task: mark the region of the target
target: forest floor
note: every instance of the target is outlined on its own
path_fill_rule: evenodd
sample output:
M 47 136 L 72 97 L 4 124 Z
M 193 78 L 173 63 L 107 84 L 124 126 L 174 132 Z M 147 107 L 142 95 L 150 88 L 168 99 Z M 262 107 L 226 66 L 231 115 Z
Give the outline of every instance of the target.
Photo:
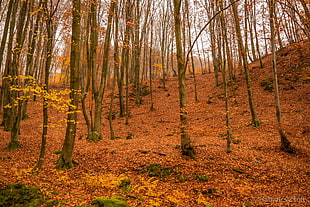
M 55 199 L 62 200 L 59 205 L 68 206 L 90 205 L 96 197 L 110 198 L 121 194 L 131 206 L 218 206 L 310 206 L 310 54 L 310 43 L 305 41 L 301 44 L 294 44 L 278 52 L 278 65 L 280 97 L 284 128 L 294 149 L 294 153 L 286 153 L 280 150 L 280 141 L 275 114 L 274 93 L 268 91 L 261 85 L 262 81 L 272 77 L 271 68 L 271 60 L 269 56 L 264 58 L 264 68 L 259 68 L 258 60 L 251 65 L 254 99 L 258 116 L 262 125 L 256 128 L 251 125 L 251 116 L 248 104 L 244 75 L 238 75 L 237 82 L 234 83 L 235 97 L 230 93 L 230 111 L 233 137 L 232 152 L 226 153 L 225 105 L 223 97 L 223 86 L 215 87 L 214 74 L 197 75 L 197 85 L 199 102 L 194 101 L 193 76 L 188 76 L 187 81 L 189 132 L 197 157 L 195 160 L 181 155 L 179 127 L 178 90 L 177 78 L 168 78 L 165 91 L 160 80 L 154 81 L 153 96 L 155 110 L 150 110 L 150 95 L 144 96 L 142 105 L 134 105 L 134 97 L 131 98 L 129 125 L 125 125 L 125 117 L 113 119 L 116 140 L 111 140 L 108 120 L 107 119 L 109 97 L 105 103 L 103 125 L 103 140 L 97 143 L 86 141 L 87 129 L 81 113 L 80 116 L 74 154 L 74 158 L 79 164 L 72 169 L 63 171 L 54 169 L 59 155 L 54 152 L 61 150 L 65 134 L 65 112 L 54 109 L 50 110 L 50 124 L 45 164 L 39 174 L 32 174 L 31 170 L 35 165 L 39 156 L 41 140 L 42 115 L 41 102 L 30 102 L 28 113 L 30 118 L 22 122 L 20 140 L 23 147 L 11 152 L 5 150 L 10 138 L 10 133 L 0 130 L 0 184 L 22 183 L 28 185 L 40 186 L 40 190 Z M 113 109 L 118 112 L 117 104 Z

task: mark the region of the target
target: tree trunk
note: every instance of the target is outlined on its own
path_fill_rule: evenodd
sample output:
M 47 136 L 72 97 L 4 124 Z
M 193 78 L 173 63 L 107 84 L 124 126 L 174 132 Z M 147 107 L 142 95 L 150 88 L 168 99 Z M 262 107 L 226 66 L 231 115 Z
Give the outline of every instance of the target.
M 13 124 L 11 130 L 11 140 L 7 148 L 9 150 L 13 150 L 21 147 L 19 143 L 19 138 L 18 138 L 20 130 L 20 121 L 21 123 L 23 112 L 22 114 L 22 109 L 23 98 L 20 97 L 22 100 L 18 100 L 18 92 L 15 90 L 20 87 L 18 81 L 19 69 L 18 71 L 20 56 L 20 54 L 22 50 L 23 46 L 23 36 L 22 38 L 24 25 L 28 2 L 27 0 L 22 3 L 20 10 L 17 31 L 15 46 L 13 52 L 13 56 L 12 69 L 10 74 L 13 79 L 12 80 L 11 84 L 10 86 L 14 89 L 10 89 L 11 91 L 11 104 L 10 104 L 12 108 L 11 118 L 13 122 Z M 14 106 L 16 101 L 18 103 L 18 107 Z
M 274 0 L 270 0 L 269 2 L 270 18 L 271 40 L 272 52 L 272 64 L 273 80 L 274 84 L 275 94 L 276 116 L 278 124 L 278 128 L 281 140 L 281 148 L 282 150 L 287 152 L 291 152 L 292 150 L 290 146 L 290 142 L 286 136 L 286 134 L 282 127 L 282 120 L 281 115 L 280 102 L 278 84 L 277 72 L 276 61 L 275 37 L 275 33 L 274 28 L 275 30 L 275 25 L 274 20 L 275 22 L 275 15 L 274 17 L 275 11 L 275 2 Z
M 45 67 L 45 74 L 43 90 L 44 90 L 43 109 L 43 126 L 41 142 L 41 148 L 38 162 L 35 168 L 33 169 L 41 169 L 44 163 L 46 147 L 47 138 L 48 134 L 48 105 L 49 101 L 48 97 L 49 87 L 48 89 L 49 81 L 49 77 L 51 65 L 52 57 L 52 51 L 53 43 L 52 45 L 53 37 L 52 25 L 52 21 L 49 10 L 48 9 L 47 1 L 45 1 L 44 4 L 44 11 L 46 23 L 47 37 L 48 38 L 47 43 L 47 49 Z M 40 5 L 44 1 L 40 0 Z
M 182 48 L 181 29 L 181 19 L 180 14 L 181 0 L 175 0 L 173 1 L 174 5 L 175 35 L 176 40 L 178 71 L 179 96 L 180 112 L 180 124 L 181 144 L 182 154 L 185 155 L 195 158 L 195 153 L 193 148 L 191 145 L 191 141 L 188 133 L 186 129 L 187 129 L 188 124 L 187 117 L 187 113 L 185 109 L 186 105 L 186 95 L 185 74 L 186 70 L 184 62 L 184 57 Z
M 10 131 L 12 128 L 14 119 L 13 108 L 14 106 L 11 107 L 12 100 L 13 96 L 12 95 L 12 90 L 11 92 L 10 87 L 12 84 L 12 72 L 12 54 L 14 34 L 14 30 L 16 25 L 16 20 L 15 16 L 11 16 L 10 21 L 10 25 L 8 41 L 7 52 L 6 60 L 4 73 L 2 79 L 2 88 L 4 100 L 3 98 L 3 119 L 4 131 Z M 17 13 L 18 5 L 18 1 L 15 1 L 13 5 L 12 14 L 16 14 Z
M 70 90 L 71 88 L 70 97 L 70 102 L 67 119 L 67 123 L 65 139 L 63 144 L 62 151 L 60 157 L 57 162 L 56 167 L 58 169 L 66 169 L 74 167 L 73 156 L 74 146 L 76 134 L 77 116 L 78 111 L 79 93 L 79 80 L 80 58 L 80 18 L 81 20 L 80 13 L 80 0 L 72 0 L 73 6 L 72 14 L 73 18 L 72 21 L 72 36 L 71 45 L 70 68 Z
M 149 56 L 149 74 L 150 90 L 150 98 L 151 100 L 150 109 L 152 112 L 155 108 L 154 109 L 153 92 L 153 79 L 152 81 L 153 77 L 152 75 L 153 69 L 153 63 L 152 59 L 153 49 L 152 50 L 153 44 L 153 19 L 151 22 L 151 27 L 150 25 L 151 29 L 150 39 Z
M 240 52 L 242 56 L 243 64 L 245 72 L 246 84 L 247 88 L 248 98 L 250 108 L 252 119 L 252 124 L 254 127 L 258 127 L 260 124 L 260 123 L 257 116 L 255 107 L 253 97 L 251 82 L 250 73 L 248 65 L 248 62 L 246 54 L 247 54 L 243 45 L 243 41 L 242 38 L 240 25 L 239 21 L 239 17 L 237 7 L 235 4 L 232 4 L 236 29 L 238 43 L 238 47 Z M 230 0 L 231 3 L 233 3 L 233 0 Z
M 224 87 L 225 107 L 226 122 L 227 132 L 227 147 L 226 152 L 229 153 L 231 152 L 231 147 L 232 131 L 230 121 L 230 111 L 229 104 L 228 85 L 227 80 L 225 62 L 224 65 L 222 72 L 223 82 Z M 228 62 L 227 60 L 227 63 L 230 71 L 232 67 L 232 63 L 230 60 L 230 54 L 228 40 L 227 34 L 226 23 L 223 12 L 220 15 L 221 28 L 223 36 L 223 45 L 225 45 L 227 46 L 223 48 L 223 59 L 226 55 Z M 221 10 L 223 10 L 223 3 L 221 0 L 219 3 L 218 1 Z M 226 48 L 226 52 L 225 49 L 225 48 Z

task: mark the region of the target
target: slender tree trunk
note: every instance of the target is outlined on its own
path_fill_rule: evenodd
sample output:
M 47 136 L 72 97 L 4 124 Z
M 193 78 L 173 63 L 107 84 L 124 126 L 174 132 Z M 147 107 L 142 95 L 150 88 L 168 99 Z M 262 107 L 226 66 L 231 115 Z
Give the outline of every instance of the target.
M 231 152 L 231 147 L 232 131 L 230 121 L 230 112 L 229 103 L 228 86 L 226 73 L 226 69 L 225 65 L 226 65 L 225 60 L 224 65 L 222 72 L 223 82 L 224 87 L 225 107 L 226 122 L 227 132 L 227 147 L 226 152 L 229 153 Z M 223 58 L 227 57 L 228 60 L 227 63 L 230 71 L 232 67 L 232 63 L 230 60 L 230 54 L 228 42 L 227 31 L 226 27 L 226 23 L 223 12 L 220 15 L 220 20 L 222 29 L 223 45 L 225 45 L 227 46 L 223 48 Z M 223 10 L 223 3 L 221 0 L 218 2 L 221 10 Z M 226 52 L 225 49 L 225 48 L 226 48 Z
M 7 16 L 3 31 L 2 40 L 1 38 L 0 53 L 0 63 L 3 63 L 2 62 L 4 55 L 5 44 L 6 42 L 9 29 L 10 18 L 9 18 L 11 15 L 13 3 L 15 1 L 10 1 L 9 4 L 7 12 Z M 2 84 L 0 88 L 0 114 L 2 113 L 3 109 L 3 94 L 4 96 L 3 84 Z M 2 64 L 1 64 L 0 65 L 0 73 L 2 76 L 3 79 L 3 72 L 1 68 Z M 3 124 L 5 123 L 1 123 L 1 125 Z M 3 83 L 3 81 L 1 82 Z
M 58 169 L 66 169 L 74 167 L 73 156 L 74 146 L 76 134 L 77 119 L 79 96 L 79 85 L 80 53 L 80 18 L 81 20 L 80 13 L 80 0 L 72 0 L 73 6 L 72 14 L 73 18 L 72 21 L 72 36 L 71 45 L 70 68 L 70 90 L 71 88 L 70 97 L 70 103 L 68 112 L 67 121 L 66 134 L 62 150 L 60 157 L 57 162 L 56 167 Z
M 272 52 L 272 62 L 273 80 L 274 84 L 275 94 L 276 116 L 278 124 L 278 128 L 281 139 L 281 148 L 282 150 L 287 152 L 291 152 L 292 150 L 290 146 L 290 142 L 286 136 L 286 134 L 282 127 L 282 122 L 281 113 L 280 102 L 278 84 L 277 72 L 276 61 L 275 37 L 275 33 L 274 28 L 275 30 L 275 25 L 274 20 L 275 22 L 275 15 L 274 17 L 275 11 L 275 2 L 274 0 L 270 0 L 269 2 L 270 18 L 271 40 Z
M 18 66 L 19 68 L 20 54 L 21 53 L 23 46 L 23 40 L 24 38 L 22 37 L 23 33 L 24 24 L 26 16 L 28 2 L 27 0 L 22 3 L 20 10 L 17 31 L 15 46 L 13 52 L 13 58 L 11 76 L 13 78 L 11 84 L 12 89 L 10 89 L 11 91 L 11 105 L 12 109 L 11 118 L 13 122 L 13 124 L 11 130 L 11 139 L 7 149 L 11 151 L 13 150 L 21 147 L 19 140 L 20 124 L 22 117 L 23 113 L 22 112 L 22 100 L 18 100 L 18 94 L 15 88 L 19 88 L 18 77 L 19 73 Z M 16 101 L 18 104 L 18 107 L 14 106 Z
M 90 14 L 86 15 L 85 16 L 84 22 L 86 22 L 86 30 L 84 38 L 84 48 L 85 48 L 83 52 L 86 57 L 87 61 L 86 67 L 82 68 L 81 71 L 80 77 L 81 77 L 80 81 L 81 87 L 81 105 L 84 118 L 86 123 L 87 129 L 87 136 L 91 135 L 93 126 L 91 121 L 92 117 L 88 113 L 92 112 L 91 111 L 90 109 L 88 112 L 86 102 L 88 92 L 89 93 L 91 81 L 92 71 L 92 65 L 93 65 L 90 53 L 90 49 L 89 44 L 94 44 L 94 42 L 90 42 L 89 39 L 90 33 L 91 15 Z M 91 107 L 91 103 L 89 106 Z
M 3 119 L 4 131 L 9 131 L 12 129 L 14 116 L 13 111 L 14 104 L 11 108 L 10 105 L 11 105 L 13 96 L 10 87 L 12 84 L 12 51 L 13 47 L 14 31 L 16 25 L 16 20 L 15 16 L 11 16 L 10 21 L 10 25 L 8 41 L 6 60 L 4 73 L 2 79 L 2 84 L 3 98 L 4 96 L 3 103 Z M 18 5 L 19 4 L 17 0 L 15 0 L 13 6 L 12 13 L 15 14 L 17 13 Z
M 4 55 L 5 45 L 6 41 L 7 43 L 8 30 L 9 32 L 10 19 L 14 17 L 12 16 L 11 15 L 13 8 L 13 6 L 15 1 L 13 0 L 11 1 L 9 1 L 9 3 L 6 16 L 7 16 L 4 27 L 2 32 L 3 32 L 1 41 L 0 50 L 0 63 L 2 63 Z M 0 73 L 2 73 L 2 69 L 1 68 L 2 64 L 0 64 Z M 2 102 L 1 103 L 2 105 Z
M 188 125 L 186 108 L 186 95 L 185 74 L 186 70 L 184 62 L 184 57 L 182 48 L 181 29 L 181 18 L 180 14 L 181 0 L 175 0 L 173 1 L 174 5 L 174 14 L 175 24 L 174 22 L 175 29 L 175 33 L 177 52 L 178 74 L 179 92 L 180 114 L 180 126 L 181 140 L 181 144 L 182 154 L 185 155 L 195 158 L 195 153 L 193 147 L 191 146 L 191 142 L 190 137 L 186 129 Z
M 151 24 L 150 44 L 149 53 L 149 72 L 150 88 L 150 95 L 151 101 L 150 110 L 153 111 L 154 109 L 153 92 L 153 82 L 152 78 L 153 79 L 152 75 L 153 67 L 153 60 L 152 62 L 153 58 L 152 59 L 153 52 L 153 48 L 152 50 L 153 44 L 153 21 L 152 19 Z
M 88 135 L 88 139 L 94 141 L 98 141 L 102 139 L 101 129 L 102 123 L 102 103 L 104 95 L 104 92 L 106 84 L 106 80 L 108 68 L 109 59 L 109 55 L 111 40 L 112 20 L 114 13 L 114 9 L 116 2 L 111 0 L 110 5 L 108 19 L 107 26 L 104 43 L 103 56 L 103 61 L 100 80 L 97 86 L 98 79 L 96 67 L 95 55 L 93 55 L 94 60 L 93 61 L 92 81 L 93 85 L 93 96 L 95 104 L 94 120 L 93 121 L 94 124 L 90 135 Z M 97 15 L 93 14 L 93 20 L 94 28 L 92 29 L 97 30 L 96 16 Z M 98 40 L 97 36 L 98 32 L 94 31 L 94 41 Z M 94 54 L 96 54 L 97 43 L 94 48 L 92 48 Z M 93 9 L 93 12 L 96 12 L 97 9 Z
M 281 39 L 280 24 L 279 25 L 278 21 L 274 21 L 274 25 L 277 31 L 276 33 L 277 37 L 277 40 L 279 41 L 277 41 L 280 47 L 281 50 L 283 48 L 282 37 Z M 277 19 L 277 14 L 275 11 L 274 15 L 277 20 L 278 18 Z M 275 8 L 274 8 L 275 10 L 277 9 Z
M 243 64 L 245 72 L 246 84 L 250 109 L 252 118 L 252 124 L 254 127 L 258 127 L 260 124 L 260 123 L 257 116 L 255 107 L 253 97 L 251 82 L 250 73 L 248 65 L 248 62 L 246 54 L 247 54 L 243 45 L 242 34 L 241 36 L 241 31 L 238 14 L 237 6 L 234 4 L 232 4 L 233 11 L 236 28 L 237 37 L 238 43 L 238 47 L 240 52 L 242 56 Z M 230 0 L 231 3 L 233 3 L 233 0 Z
M 140 78 L 140 61 L 141 51 L 140 32 L 140 20 L 141 16 L 140 7 L 140 1 L 135 1 L 135 13 L 134 17 L 135 19 L 134 40 L 134 46 L 133 57 L 134 61 L 131 63 L 133 63 L 134 75 L 134 80 L 136 100 L 136 104 L 139 105 L 142 103 L 141 93 Z
M 194 93 L 195 101 L 198 102 L 199 102 L 197 88 L 197 84 L 196 75 L 194 59 L 192 50 L 190 51 L 191 63 L 193 64 L 191 64 L 193 76 L 194 88 Z M 190 17 L 189 12 L 188 0 L 185 0 L 185 10 L 187 11 L 186 15 L 188 30 L 188 42 L 190 47 L 192 45 L 191 36 L 191 32 L 190 25 L 191 25 L 189 17 Z
M 41 147 L 39 159 L 35 169 L 41 169 L 44 163 L 46 147 L 47 138 L 48 134 L 48 105 L 49 101 L 48 97 L 49 89 L 48 87 L 49 83 L 49 77 L 51 65 L 52 57 L 52 50 L 53 46 L 52 41 L 53 41 L 52 20 L 48 8 L 47 1 L 45 1 L 44 4 L 44 10 L 46 23 L 47 35 L 47 49 L 45 67 L 45 75 L 43 88 L 44 92 L 43 107 L 43 126 L 41 142 Z
M 260 64 L 260 68 L 263 68 L 262 56 L 260 50 L 260 46 L 258 36 L 257 28 L 256 13 L 256 0 L 254 0 L 253 5 L 252 17 L 253 19 L 253 24 L 255 36 L 256 45 L 256 49 L 258 54 Z
M 129 51 L 130 49 L 129 45 L 131 37 L 131 33 L 132 29 L 130 24 L 127 24 L 133 21 L 132 18 L 132 7 L 133 5 L 131 1 L 130 0 L 126 0 L 126 4 L 125 8 L 126 12 L 126 19 L 127 25 L 126 23 L 125 36 L 124 45 L 122 57 L 122 63 L 126 77 L 125 81 L 126 87 L 126 95 L 125 104 L 126 102 L 125 113 L 126 117 L 125 124 L 128 125 L 129 123 L 129 66 L 130 68 L 129 59 L 130 55 Z
M 115 134 L 112 121 L 113 119 L 113 105 L 114 95 L 116 83 L 117 78 L 115 74 L 118 73 L 119 69 L 119 55 L 118 36 L 118 14 L 118 7 L 116 4 L 114 10 L 115 15 L 114 20 L 114 26 L 115 30 L 114 35 L 114 73 L 112 89 L 110 101 L 109 112 L 109 117 L 110 135 L 110 139 L 115 139 Z

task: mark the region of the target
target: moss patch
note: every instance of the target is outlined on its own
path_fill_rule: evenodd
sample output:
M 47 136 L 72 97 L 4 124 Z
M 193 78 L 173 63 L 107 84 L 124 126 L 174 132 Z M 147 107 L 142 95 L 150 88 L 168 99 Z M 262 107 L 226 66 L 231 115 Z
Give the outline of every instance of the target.
M 42 194 L 38 188 L 39 187 L 33 186 L 26 186 L 23 184 L 19 183 L 16 183 L 5 186 L 6 185 L 0 185 L 0 206 L 6 206 L 23 207 L 44 206 L 56 206 L 59 202 L 55 200 L 50 200 L 49 197 L 44 194 Z
M 172 167 L 163 167 L 159 164 L 155 163 L 147 166 L 140 170 L 140 173 L 147 173 L 149 177 L 156 177 L 164 179 L 168 177 L 174 172 Z
M 107 199 L 100 197 L 98 198 L 96 198 L 93 202 L 95 206 L 100 207 L 129 207 L 129 206 L 126 202 L 113 198 Z
M 93 133 L 87 136 L 87 140 L 93 141 L 96 142 L 100 142 L 98 141 L 102 140 L 102 136 L 100 136 L 100 135 L 96 133 Z
M 274 90 L 273 84 L 273 80 L 272 78 L 268 78 L 263 80 L 260 82 L 260 84 L 263 88 L 264 86 L 264 90 L 271 92 Z

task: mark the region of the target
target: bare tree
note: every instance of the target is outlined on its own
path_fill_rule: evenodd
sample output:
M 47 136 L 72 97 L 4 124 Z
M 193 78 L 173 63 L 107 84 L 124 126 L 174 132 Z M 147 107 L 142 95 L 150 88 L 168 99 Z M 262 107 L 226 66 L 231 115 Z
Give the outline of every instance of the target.
M 278 128 L 281 139 L 281 148 L 283 151 L 290 152 L 293 150 L 290 146 L 290 142 L 286 136 L 286 134 L 284 130 L 283 131 L 281 113 L 280 102 L 278 84 L 277 71 L 276 62 L 275 35 L 275 14 L 274 16 L 275 10 L 275 0 L 271 0 L 269 1 L 270 21 L 271 38 L 272 56 L 272 66 L 273 78 L 274 86 L 275 94 L 274 92 L 275 97 L 276 111 L 276 116 L 278 124 Z
M 191 145 L 191 141 L 188 133 L 186 129 L 188 125 L 186 108 L 186 95 L 185 74 L 186 70 L 184 62 L 184 57 L 182 48 L 181 29 L 181 18 L 180 14 L 181 4 L 181 0 L 175 0 L 173 1 L 174 5 L 174 10 L 175 28 L 175 32 L 176 44 L 177 52 L 178 74 L 179 93 L 180 113 L 180 126 L 181 140 L 181 144 L 182 154 L 185 155 L 195 158 L 195 153 L 193 148 Z

